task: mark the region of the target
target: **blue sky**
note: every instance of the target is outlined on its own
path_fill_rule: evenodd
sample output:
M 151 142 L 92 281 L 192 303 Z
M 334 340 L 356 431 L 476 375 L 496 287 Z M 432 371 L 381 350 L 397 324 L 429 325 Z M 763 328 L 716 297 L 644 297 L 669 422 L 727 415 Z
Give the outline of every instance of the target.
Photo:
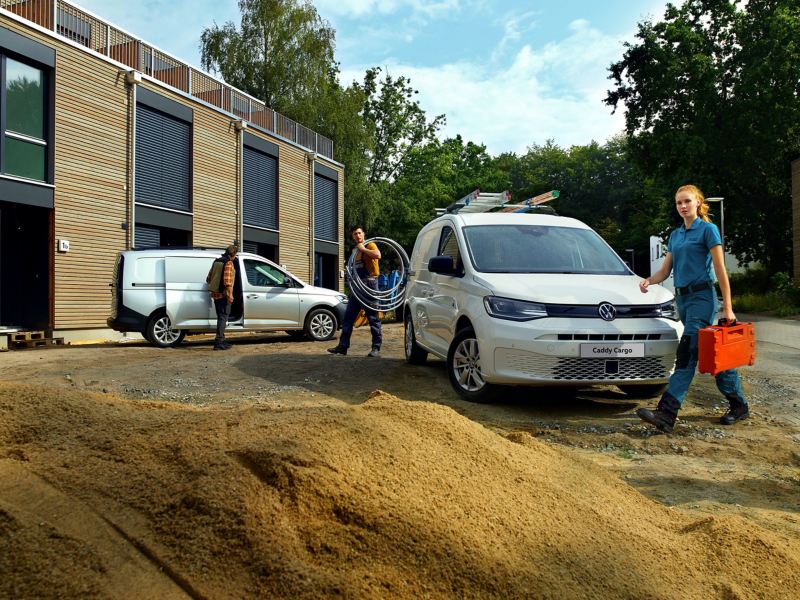
M 336 30 L 336 58 L 341 64 L 343 83 L 361 79 L 366 68 L 379 65 L 394 75 L 407 75 L 419 91 L 418 100 L 429 116 L 445 113 L 448 121 L 443 136 L 462 135 L 466 140 L 485 144 L 492 155 L 505 151 L 524 152 L 528 146 L 552 139 L 561 146 L 602 142 L 623 129 L 623 116 L 620 110 L 615 116 L 602 102 L 608 88 L 607 66 L 622 56 L 624 40 L 633 40 L 637 22 L 648 17 L 658 20 L 663 14 L 666 0 L 544 0 L 521 2 L 502 0 L 314 0 L 314 5 Z M 199 66 L 199 35 L 205 26 L 240 20 L 236 0 L 79 0 L 75 3 L 194 66 Z

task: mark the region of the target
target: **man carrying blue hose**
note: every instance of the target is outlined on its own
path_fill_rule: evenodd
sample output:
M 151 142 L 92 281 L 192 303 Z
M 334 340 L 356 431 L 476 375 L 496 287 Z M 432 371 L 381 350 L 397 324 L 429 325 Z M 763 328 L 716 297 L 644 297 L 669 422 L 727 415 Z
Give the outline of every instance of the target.
M 380 357 L 380 350 L 382 339 L 381 322 L 377 311 L 370 307 L 363 304 L 353 292 L 353 286 L 351 282 L 348 304 L 341 328 L 341 334 L 337 346 L 328 349 L 329 353 L 346 355 L 348 350 L 355 321 L 360 311 L 363 310 L 369 322 L 372 339 L 372 347 L 367 357 Z M 380 274 L 379 265 L 381 254 L 376 244 L 372 242 L 364 245 L 365 235 L 362 226 L 356 226 L 351 229 L 351 235 L 356 245 L 355 274 L 367 288 L 378 290 L 377 280 Z

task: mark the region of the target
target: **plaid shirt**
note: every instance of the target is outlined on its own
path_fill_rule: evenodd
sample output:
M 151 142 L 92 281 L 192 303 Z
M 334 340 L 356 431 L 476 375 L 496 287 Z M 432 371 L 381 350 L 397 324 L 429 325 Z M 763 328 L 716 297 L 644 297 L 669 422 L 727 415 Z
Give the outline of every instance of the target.
M 226 296 L 231 302 L 233 295 L 234 271 L 233 261 L 229 259 L 225 264 L 223 272 L 222 285 L 224 292 L 211 292 L 211 299 L 216 300 L 221 299 Z

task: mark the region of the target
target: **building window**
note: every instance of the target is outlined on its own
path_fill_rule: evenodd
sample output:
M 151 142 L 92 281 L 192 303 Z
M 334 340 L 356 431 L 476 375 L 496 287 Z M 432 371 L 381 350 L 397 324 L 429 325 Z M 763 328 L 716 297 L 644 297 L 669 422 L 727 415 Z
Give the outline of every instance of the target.
M 139 103 L 136 114 L 136 147 L 135 164 L 136 202 L 179 211 L 191 211 L 191 162 L 192 124 L 145 105 Z
M 243 221 L 245 225 L 275 230 L 278 229 L 277 216 L 277 159 L 250 147 L 244 145 L 243 198 Z
M 1 56 L 3 77 L 2 101 L 4 127 L 3 134 L 2 173 L 39 181 L 46 181 L 47 175 L 46 165 L 48 152 L 46 106 L 46 74 L 43 70 L 6 56 Z
M 314 179 L 314 235 L 315 239 L 333 242 L 338 242 L 338 219 L 337 182 L 316 173 Z

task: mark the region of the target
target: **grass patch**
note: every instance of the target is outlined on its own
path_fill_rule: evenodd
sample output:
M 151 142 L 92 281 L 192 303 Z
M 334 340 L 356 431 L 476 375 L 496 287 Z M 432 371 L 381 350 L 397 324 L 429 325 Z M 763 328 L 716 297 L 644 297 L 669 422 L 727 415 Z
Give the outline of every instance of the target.
M 783 294 L 776 292 L 772 292 L 764 294 L 746 294 L 732 298 L 735 312 L 752 313 L 770 313 L 780 317 L 786 317 L 800 314 L 800 307 L 792 302 Z

